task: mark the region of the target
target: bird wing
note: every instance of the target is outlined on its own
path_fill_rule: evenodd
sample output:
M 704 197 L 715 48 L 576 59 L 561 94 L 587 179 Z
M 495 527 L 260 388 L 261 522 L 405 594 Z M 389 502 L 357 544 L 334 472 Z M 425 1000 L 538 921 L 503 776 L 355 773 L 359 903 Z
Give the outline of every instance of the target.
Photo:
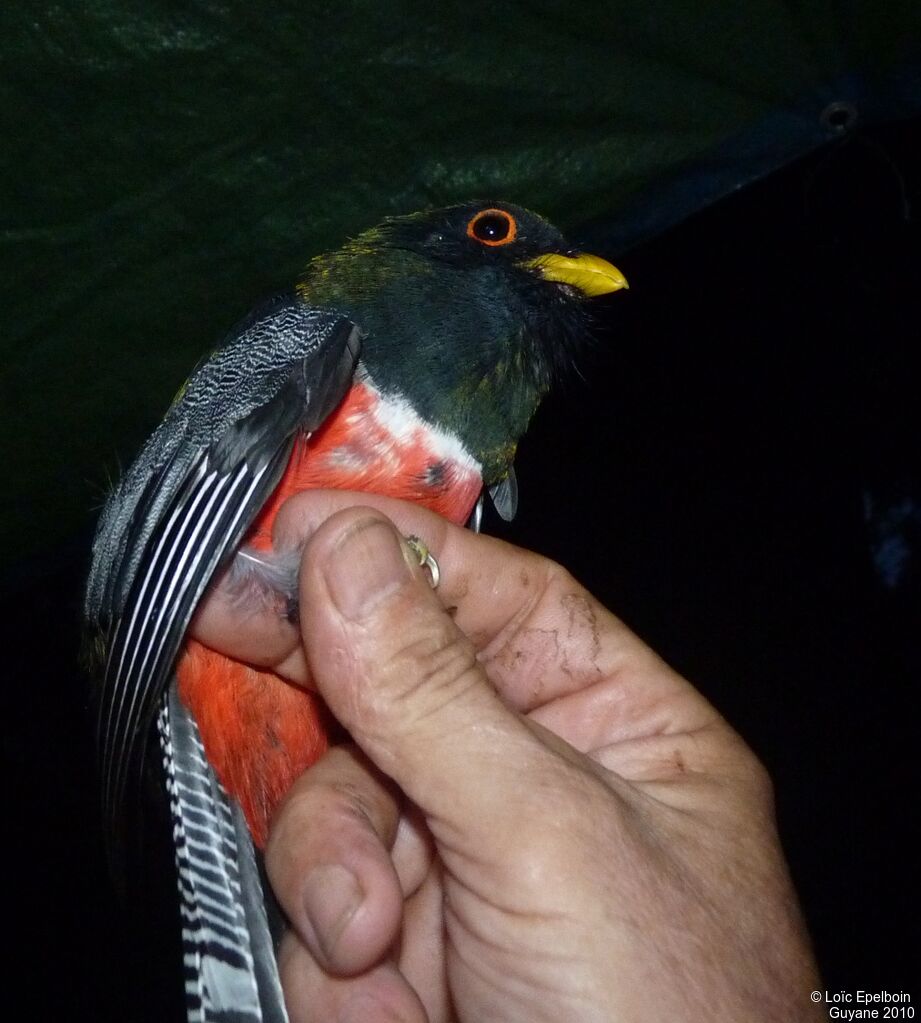
M 106 503 L 96 535 L 85 603 L 86 619 L 103 630 L 105 652 L 98 721 L 105 819 L 114 832 L 123 807 L 127 781 L 137 763 L 159 699 L 166 686 L 188 622 L 211 577 L 236 546 L 283 473 L 297 432 L 315 430 L 342 399 L 351 381 L 361 345 L 358 327 L 342 316 L 308 307 L 289 294 L 272 299 L 241 323 L 187 382 L 165 417 Z

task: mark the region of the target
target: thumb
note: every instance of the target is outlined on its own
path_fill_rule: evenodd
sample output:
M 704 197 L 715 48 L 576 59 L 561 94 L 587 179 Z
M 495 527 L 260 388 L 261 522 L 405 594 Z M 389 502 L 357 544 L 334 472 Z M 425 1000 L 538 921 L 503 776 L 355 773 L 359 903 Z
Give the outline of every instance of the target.
M 312 676 L 331 710 L 369 757 L 425 812 L 437 840 L 441 826 L 464 835 L 466 843 L 488 833 L 491 843 L 508 815 L 509 799 L 527 788 L 526 780 L 536 759 L 548 753 L 524 721 L 502 703 L 477 661 L 475 649 L 441 604 L 417 558 L 387 517 L 370 508 L 352 508 L 332 516 L 315 532 L 305 551 L 301 576 L 302 631 Z

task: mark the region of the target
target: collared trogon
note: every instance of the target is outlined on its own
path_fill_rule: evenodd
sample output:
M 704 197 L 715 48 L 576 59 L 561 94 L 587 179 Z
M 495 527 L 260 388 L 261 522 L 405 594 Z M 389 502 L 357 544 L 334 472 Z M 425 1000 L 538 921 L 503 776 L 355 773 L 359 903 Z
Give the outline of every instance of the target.
M 369 491 L 420 503 L 459 524 L 476 518 L 483 491 L 491 492 L 501 515 L 512 516 L 517 498 L 512 465 L 518 441 L 552 380 L 570 370 L 588 329 L 584 298 L 624 288 L 621 272 L 603 260 L 573 250 L 547 221 L 515 205 L 477 202 L 387 220 L 331 253 L 313 259 L 293 291 L 273 298 L 244 320 L 185 384 L 160 425 L 112 493 L 97 528 L 85 607 L 101 665 L 98 727 L 104 810 L 108 825 L 116 830 L 151 727 L 157 719 L 172 812 L 182 904 L 187 1001 L 190 1019 L 282 1019 L 284 1013 L 272 962 L 249 837 L 261 848 L 273 810 L 297 775 L 320 756 L 327 742 L 316 697 L 273 674 L 225 657 L 184 636 L 191 617 L 213 575 L 227 565 L 256 590 L 278 591 L 271 541 L 272 521 L 285 498 L 310 487 Z

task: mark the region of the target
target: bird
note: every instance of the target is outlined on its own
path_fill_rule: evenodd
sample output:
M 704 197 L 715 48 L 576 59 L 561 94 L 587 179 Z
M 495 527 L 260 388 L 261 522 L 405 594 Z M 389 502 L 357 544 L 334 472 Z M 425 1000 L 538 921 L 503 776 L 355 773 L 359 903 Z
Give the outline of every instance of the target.
M 271 540 L 273 519 L 290 495 L 313 488 L 372 492 L 419 503 L 454 522 L 478 528 L 486 494 L 506 519 L 517 510 L 516 446 L 552 383 L 572 372 L 591 330 L 586 300 L 627 287 L 623 274 L 608 261 L 575 249 L 544 217 L 509 202 L 475 201 L 386 219 L 309 262 L 293 288 L 269 298 L 238 324 L 183 385 L 160 424 L 110 494 L 97 526 L 83 608 L 98 666 L 97 727 L 103 814 L 110 833 L 122 826 L 152 732 L 157 731 L 171 812 L 182 909 L 188 1019 L 284 1019 L 283 999 L 270 960 L 271 942 L 255 864 L 266 842 L 271 814 L 297 776 L 321 756 L 329 740 L 320 698 L 266 670 L 235 661 L 185 636 L 190 621 L 214 577 L 226 569 L 243 593 L 285 593 Z

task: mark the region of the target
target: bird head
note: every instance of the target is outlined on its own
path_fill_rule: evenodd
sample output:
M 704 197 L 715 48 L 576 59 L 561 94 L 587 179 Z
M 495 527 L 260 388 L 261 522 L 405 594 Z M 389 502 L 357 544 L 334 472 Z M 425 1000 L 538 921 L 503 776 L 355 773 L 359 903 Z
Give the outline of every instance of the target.
M 340 250 L 312 260 L 299 286 L 300 295 L 312 305 L 335 309 L 351 317 L 365 333 L 362 365 L 379 388 L 409 401 L 420 415 L 439 427 L 455 433 L 484 465 L 484 477 L 503 473 L 532 414 L 553 380 L 571 370 L 588 332 L 585 299 L 627 287 L 623 274 L 605 260 L 574 250 L 555 227 L 535 213 L 511 204 L 491 201 L 468 203 L 389 219 L 346 243 Z

